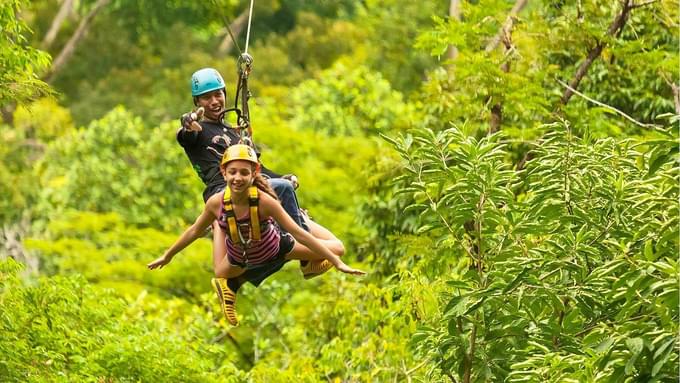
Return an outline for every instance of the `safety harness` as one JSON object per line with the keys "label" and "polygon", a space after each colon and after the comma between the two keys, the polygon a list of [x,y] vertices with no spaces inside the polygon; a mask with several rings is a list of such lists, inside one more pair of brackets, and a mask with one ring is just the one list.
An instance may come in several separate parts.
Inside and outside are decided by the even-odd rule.
{"label": "safety harness", "polygon": [[248,265],[248,261],[246,251],[252,240],[261,240],[261,231],[258,213],[259,196],[257,187],[251,185],[248,190],[250,217],[250,223],[244,223],[249,226],[249,235],[247,240],[243,238],[243,235],[237,223],[229,187],[225,188],[223,200],[223,213],[226,218],[231,240],[235,243],[241,243],[243,247],[243,256],[245,264]]}

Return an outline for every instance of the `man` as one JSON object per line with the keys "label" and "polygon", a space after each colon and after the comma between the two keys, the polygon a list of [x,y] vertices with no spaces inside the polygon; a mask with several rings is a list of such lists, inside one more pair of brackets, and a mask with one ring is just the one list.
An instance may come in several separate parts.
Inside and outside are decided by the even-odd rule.
{"label": "man", "polygon": [[[228,147],[240,143],[240,134],[221,119],[225,106],[225,83],[218,71],[212,68],[203,68],[193,74],[191,80],[191,89],[194,105],[203,109],[202,119],[193,120],[191,112],[181,117],[181,127],[177,132],[176,139],[183,148],[193,167],[205,185],[203,195],[204,203],[212,195],[224,189],[226,185],[220,170],[220,163],[223,155]],[[247,281],[257,286],[267,277],[280,269],[284,265],[282,263],[271,268],[250,270],[237,280],[233,279],[225,280],[218,278],[213,278],[213,285],[222,303],[222,307],[227,320],[233,325],[237,324],[234,306],[236,293],[242,284]],[[310,230],[300,212],[292,180],[296,182],[294,176],[288,176],[290,180],[262,166],[262,174],[268,177],[270,184],[278,196],[284,209],[299,226],[308,231]],[[226,252],[224,237],[216,222],[213,225],[213,261],[214,267],[223,258]],[[329,263],[324,261],[300,263],[305,279],[322,274],[333,266]]]}

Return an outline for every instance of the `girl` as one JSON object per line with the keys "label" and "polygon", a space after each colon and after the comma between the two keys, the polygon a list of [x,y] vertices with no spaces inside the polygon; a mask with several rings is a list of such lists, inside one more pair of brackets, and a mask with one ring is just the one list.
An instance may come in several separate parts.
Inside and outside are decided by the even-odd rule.
{"label": "girl", "polygon": [[[176,254],[202,235],[205,229],[217,218],[225,238],[227,252],[224,258],[215,262],[215,276],[213,286],[218,294],[224,315],[232,325],[236,325],[237,321],[234,307],[235,295],[227,285],[226,278],[237,278],[248,269],[273,263],[280,264],[279,268],[287,261],[293,259],[309,261],[317,261],[325,260],[342,272],[363,276],[365,272],[349,267],[339,257],[344,251],[342,243],[323,227],[315,224],[311,227],[311,234],[300,228],[284,210],[266,181],[259,173],[259,164],[255,151],[247,145],[238,144],[230,146],[225,153],[220,168],[227,184],[225,191],[215,194],[207,200],[204,210],[196,220],[162,256],[147,265],[152,270],[168,264]],[[251,219],[250,213],[257,212],[257,219]],[[255,186],[258,192],[256,198],[253,194],[254,190],[250,186]],[[276,224],[280,225],[286,232],[282,232]]]}

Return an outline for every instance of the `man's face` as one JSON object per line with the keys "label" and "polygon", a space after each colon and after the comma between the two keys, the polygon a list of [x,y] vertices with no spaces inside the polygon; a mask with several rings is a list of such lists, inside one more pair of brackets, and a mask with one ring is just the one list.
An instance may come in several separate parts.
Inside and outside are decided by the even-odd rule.
{"label": "man's face", "polygon": [[221,112],[224,110],[225,101],[224,92],[223,90],[216,90],[211,92],[210,92],[197,96],[197,106],[203,107],[205,111],[204,114],[205,117],[210,120],[217,121]]}

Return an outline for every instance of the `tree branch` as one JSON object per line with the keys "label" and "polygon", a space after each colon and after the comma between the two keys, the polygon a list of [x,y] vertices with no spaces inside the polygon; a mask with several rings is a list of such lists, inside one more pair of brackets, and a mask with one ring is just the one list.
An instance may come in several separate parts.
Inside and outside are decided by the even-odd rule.
{"label": "tree branch", "polygon": [[[506,61],[501,65],[501,69],[506,73],[509,73],[510,69],[510,62],[507,56],[511,53],[513,49],[511,36],[517,14],[524,8],[528,1],[529,0],[517,0],[501,28],[493,39],[489,43],[485,49],[486,52],[490,52],[494,50],[502,40],[505,48]],[[499,101],[491,107],[490,123],[489,134],[493,134],[500,130],[503,116],[503,104]]]}
{"label": "tree branch", "polygon": [[75,32],[55,59],[51,68],[46,77],[48,82],[52,81],[65,64],[72,56],[78,44],[86,34],[93,19],[100,10],[108,4],[112,0],[98,0],[88,14],[82,19]]}
{"label": "tree branch", "polygon": [[556,80],[559,84],[567,88],[568,90],[592,103],[610,110],[624,117],[635,124],[642,127],[647,128],[660,128],[660,125],[642,123],[634,119],[628,115],[621,111],[613,107],[593,99],[579,92],[557,78]]}
{"label": "tree branch", "polygon": [[74,0],[64,0],[57,14],[53,20],[49,30],[44,37],[43,41],[41,43],[41,49],[46,50],[51,46],[68,14],[72,11],[73,7]]}
{"label": "tree branch", "polygon": [[[246,24],[248,15],[248,9],[246,9],[228,26],[232,31],[234,35],[234,38],[238,38],[243,29]],[[223,39],[218,48],[218,54],[228,54],[233,47],[233,43],[230,35],[227,30],[225,36]]]}
{"label": "tree branch", "polygon": [[661,76],[664,80],[670,87],[672,91],[674,100],[674,105],[676,114],[680,115],[680,87],[665,74],[666,73],[661,72],[660,74]]}
{"label": "tree branch", "polygon": [[407,371],[405,371],[405,373],[408,377],[409,376],[414,372],[423,367],[426,363],[430,361],[429,359],[425,359],[419,364]]}
{"label": "tree branch", "polygon": [[465,361],[463,383],[470,383],[472,374],[473,361],[475,350],[476,335],[477,329],[477,325],[474,323],[470,337],[470,350],[468,355],[466,356]]}
{"label": "tree branch", "polygon": [[[568,88],[564,93],[560,101],[560,105],[566,105],[574,94],[574,90],[577,89],[581,81],[594,61],[599,57],[605,45],[603,41],[598,41],[595,47],[590,50],[585,60],[578,69],[574,77],[571,81]],[[630,13],[633,8],[632,0],[624,0],[622,4],[624,9],[620,12],[610,25],[607,31],[607,36],[615,36],[619,31],[623,29]]]}
{"label": "tree branch", "polygon": [[639,8],[655,3],[659,1],[660,0],[651,0],[646,2],[638,4],[633,4],[631,7],[632,9]]}
{"label": "tree branch", "polygon": [[503,38],[507,31],[509,31],[513,28],[516,17],[519,13],[526,5],[528,2],[528,0],[517,0],[515,4],[511,10],[503,25],[499,30],[494,38],[487,45],[485,49],[486,52],[491,52],[496,48]]}

